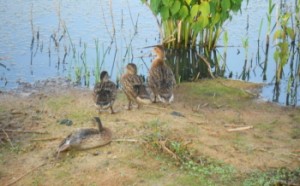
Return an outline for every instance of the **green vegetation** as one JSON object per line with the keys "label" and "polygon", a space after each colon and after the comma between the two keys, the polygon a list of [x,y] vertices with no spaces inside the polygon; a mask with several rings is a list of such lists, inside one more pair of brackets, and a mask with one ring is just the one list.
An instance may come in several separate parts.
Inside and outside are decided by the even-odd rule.
{"label": "green vegetation", "polygon": [[[190,48],[194,47],[198,44],[204,47],[209,51],[210,51],[216,47],[216,43],[220,35],[222,26],[225,21],[231,18],[231,13],[239,11],[241,7],[242,0],[212,0],[206,1],[184,0],[177,0],[179,1],[171,0],[142,0],[142,2],[147,4],[155,15],[161,18],[163,34],[163,43],[172,48]],[[200,41],[197,41],[198,37]]]}
{"label": "green vegetation", "polygon": [[61,97],[56,98],[54,97],[52,98],[47,101],[46,105],[51,109],[54,111],[58,111],[69,105],[70,105],[70,104],[72,100],[72,98],[68,96],[63,96]]}
{"label": "green vegetation", "polygon": [[[161,125],[159,120],[155,120],[148,123],[153,132],[144,138],[148,145],[144,146],[145,148],[150,149],[157,152],[158,154],[161,153],[170,157],[171,157],[177,161],[172,161],[174,166],[179,166],[180,170],[183,170],[183,176],[176,178],[176,183],[177,181],[183,184],[189,184],[193,183],[192,185],[196,184],[205,185],[213,185],[234,183],[235,169],[231,166],[215,160],[209,158],[202,155],[196,154],[189,150],[186,145],[183,145],[183,142],[175,140],[169,140],[165,134],[166,132],[162,130]],[[161,177],[161,174],[155,174],[155,176]]]}
{"label": "green vegetation", "polygon": [[[171,49],[170,54],[168,57],[169,61],[168,61],[175,73],[177,82],[198,79],[201,77],[209,77],[213,78],[214,76],[210,71],[215,67],[215,74],[220,75],[224,75],[225,71],[226,62],[224,61],[223,65],[219,65],[215,49],[221,34],[223,24],[227,21],[231,19],[231,14],[239,11],[243,0],[211,0],[207,1],[185,0],[140,0],[150,8],[153,13],[161,21],[160,29],[162,40],[162,44]],[[227,38],[227,45],[228,43],[228,36]],[[200,48],[196,48],[197,45]]]}
{"label": "green vegetation", "polygon": [[276,50],[274,54],[274,58],[277,65],[276,72],[276,82],[279,83],[281,78],[282,78],[283,68],[288,62],[289,56],[289,43],[290,43],[289,39],[293,41],[295,40],[295,34],[294,30],[290,27],[288,26],[288,22],[291,16],[291,14],[290,13],[286,13],[279,16],[278,25],[279,27],[277,31],[276,31],[273,38],[276,42]]}
{"label": "green vegetation", "polygon": [[300,168],[297,169],[293,171],[289,170],[285,168],[280,168],[282,169],[278,169],[265,172],[257,171],[253,172],[250,176],[250,178],[245,179],[244,183],[243,181],[243,186],[253,186],[262,185],[267,186],[286,185],[293,185],[299,183],[300,172]]}

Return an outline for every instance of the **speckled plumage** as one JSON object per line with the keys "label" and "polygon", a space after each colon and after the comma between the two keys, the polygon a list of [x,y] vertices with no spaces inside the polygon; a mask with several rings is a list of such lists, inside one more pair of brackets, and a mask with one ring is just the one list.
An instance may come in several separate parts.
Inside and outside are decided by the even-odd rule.
{"label": "speckled plumage", "polygon": [[128,105],[128,109],[131,109],[131,104],[132,102],[136,102],[138,104],[138,108],[139,108],[141,104],[147,104],[151,103],[150,98],[150,96],[140,76],[137,75],[137,68],[135,64],[131,63],[129,63],[126,67],[126,73],[122,76],[121,81],[121,85],[122,83],[123,90],[127,97],[129,102]]}
{"label": "speckled plumage", "polygon": [[173,89],[176,84],[175,78],[173,73],[170,67],[165,64],[164,59],[164,50],[162,46],[155,46],[153,50],[157,56],[156,57],[152,62],[152,65],[150,70],[149,71],[148,84],[152,91],[154,95],[154,102],[158,101],[156,99],[158,98],[161,102],[166,103],[170,103],[174,100]]}
{"label": "speckled plumage", "polygon": [[58,148],[57,151],[58,154],[63,151],[70,150],[68,149],[84,150],[98,147],[103,146],[111,142],[112,135],[111,131],[107,128],[103,127],[101,121],[99,117],[95,117],[94,120],[98,125],[98,129],[92,128],[82,128],[70,134],[60,143]]}
{"label": "speckled plumage", "polygon": [[100,107],[100,109],[106,109],[110,108],[111,109],[111,113],[114,113],[113,106],[114,102],[116,98],[117,92],[117,88],[115,83],[109,80],[109,77],[107,72],[106,71],[102,71],[100,76],[101,82],[97,83],[94,88],[93,94],[93,98],[96,105]]}

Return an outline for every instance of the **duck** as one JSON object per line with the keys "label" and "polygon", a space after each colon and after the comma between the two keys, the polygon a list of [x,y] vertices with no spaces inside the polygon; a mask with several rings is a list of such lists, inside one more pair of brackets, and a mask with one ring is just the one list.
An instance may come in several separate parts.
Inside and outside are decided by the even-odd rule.
{"label": "duck", "polygon": [[126,72],[122,76],[120,81],[122,85],[122,88],[127,97],[128,101],[128,110],[131,110],[132,104],[133,102],[138,104],[138,109],[140,108],[142,104],[150,104],[151,102],[150,95],[148,91],[147,92],[147,87],[145,86],[141,77],[137,75],[137,66],[133,63],[128,63],[126,67]]}
{"label": "duck", "polygon": [[61,152],[73,149],[78,150],[85,150],[94,148],[106,145],[110,143],[112,139],[112,134],[111,130],[105,127],[103,127],[102,123],[99,117],[95,117],[94,116],[93,121],[97,123],[98,127],[98,129],[94,128],[81,128],[68,135],[65,139],[62,140],[57,149],[57,157],[59,156],[60,152]]}
{"label": "duck", "polygon": [[100,75],[100,82],[96,83],[94,87],[93,94],[93,99],[96,105],[99,108],[99,112],[101,112],[101,110],[107,110],[109,107],[110,109],[111,114],[115,113],[113,107],[113,105],[115,101],[117,93],[117,88],[116,84],[109,79],[109,75],[107,71],[102,71]]}
{"label": "duck", "polygon": [[174,101],[174,97],[173,90],[176,84],[175,76],[174,75],[171,69],[165,62],[165,56],[164,47],[161,45],[155,45],[153,49],[154,55],[156,55],[156,57],[152,60],[152,64],[150,69],[149,72],[148,81],[148,85],[151,90],[154,97],[153,100],[154,104],[158,100],[163,103],[167,103],[168,104]]}

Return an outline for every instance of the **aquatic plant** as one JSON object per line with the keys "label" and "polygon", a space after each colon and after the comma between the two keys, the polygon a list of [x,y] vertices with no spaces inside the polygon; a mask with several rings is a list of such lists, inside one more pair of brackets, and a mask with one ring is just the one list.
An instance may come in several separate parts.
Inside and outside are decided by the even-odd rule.
{"label": "aquatic plant", "polygon": [[278,28],[274,34],[273,39],[276,43],[276,49],[274,53],[274,59],[277,65],[276,70],[276,83],[279,83],[282,76],[283,71],[283,67],[288,63],[289,55],[289,39],[293,40],[295,39],[295,35],[294,30],[290,27],[288,26],[288,22],[291,16],[291,14],[290,13],[287,13],[280,15],[278,22]]}
{"label": "aquatic plant", "polygon": [[87,45],[88,44],[84,43],[84,49],[80,57],[81,57],[82,62],[83,64],[84,72],[83,76],[84,80],[84,85],[88,87],[89,87],[90,73],[89,69],[88,71],[87,60],[87,52],[86,54]]}
{"label": "aquatic plant", "polygon": [[246,78],[249,79],[249,69],[247,68],[248,66],[247,67],[248,59],[248,51],[249,43],[249,39],[248,37],[243,39],[242,40],[242,45],[244,49],[245,55],[245,59],[244,63],[243,70],[240,77],[242,80],[246,80]]}
{"label": "aquatic plant", "polygon": [[161,19],[161,24],[163,44],[164,44],[172,48],[193,48],[199,45],[205,48],[207,52],[208,52],[215,48],[220,35],[222,26],[225,21],[231,18],[231,13],[239,11],[241,7],[242,0],[217,0],[205,1],[183,0],[140,0],[144,3],[152,10],[153,14]]}
{"label": "aquatic plant", "polygon": [[95,84],[99,82],[100,82],[100,70],[101,72],[100,61],[99,46],[99,39],[95,39],[95,43],[96,57],[96,61],[94,74],[95,78]]}

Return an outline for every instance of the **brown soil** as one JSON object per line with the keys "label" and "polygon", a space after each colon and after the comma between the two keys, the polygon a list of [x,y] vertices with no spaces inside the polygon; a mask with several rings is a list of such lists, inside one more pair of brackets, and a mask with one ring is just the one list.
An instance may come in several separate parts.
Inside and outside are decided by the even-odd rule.
{"label": "brown soil", "polygon": [[[147,147],[144,142],[146,136],[159,132],[165,140],[182,142],[191,153],[193,157],[207,157],[233,166],[237,171],[239,175],[246,175],[257,170],[263,171],[284,167],[292,170],[300,167],[300,110],[296,108],[281,107],[275,104],[256,100],[249,91],[258,86],[238,81],[221,80],[207,80],[195,83],[185,83],[178,85],[175,91],[175,102],[167,106],[159,104],[144,105],[141,109],[126,110],[127,100],[121,91],[114,107],[117,113],[112,115],[107,112],[99,114],[92,101],[92,90],[76,88],[66,83],[48,82],[38,86],[24,86],[17,91],[0,93],[0,185],[65,185],[184,185],[179,180],[184,172],[176,162],[174,158],[163,150],[159,152]],[[99,115],[104,125],[112,130],[115,141],[104,147],[83,151],[70,151],[62,154],[56,159],[56,148],[61,140],[77,128],[84,127],[96,127],[91,124],[91,117]],[[227,129],[235,128],[253,125],[251,129],[228,133]],[[61,125],[59,121],[66,118],[74,121],[71,126]]]}

